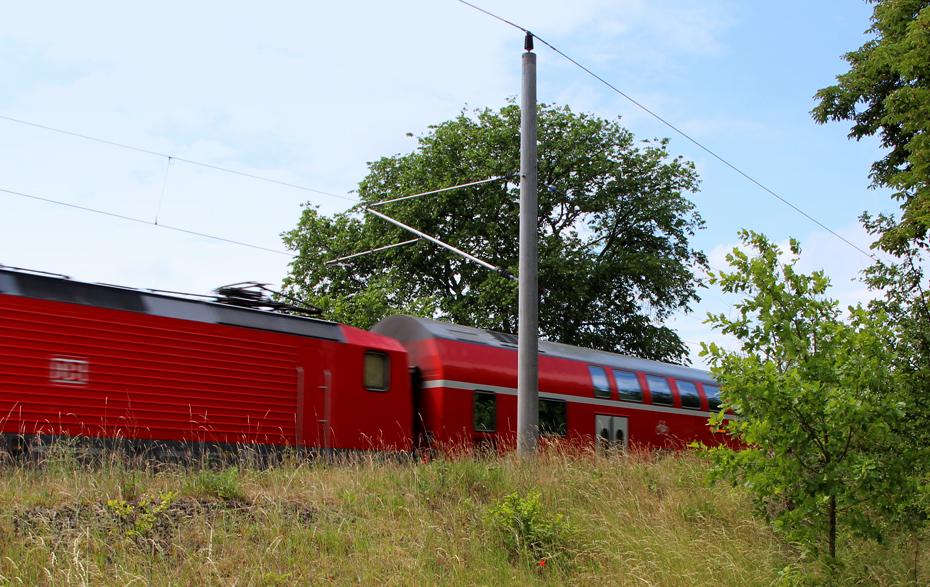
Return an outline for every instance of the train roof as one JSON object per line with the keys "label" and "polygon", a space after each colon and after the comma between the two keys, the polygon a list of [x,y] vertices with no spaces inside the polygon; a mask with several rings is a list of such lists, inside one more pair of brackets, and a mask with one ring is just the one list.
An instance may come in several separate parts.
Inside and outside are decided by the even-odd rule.
{"label": "train roof", "polygon": [[[435,338],[439,339],[460,341],[517,351],[517,336],[439,321],[406,315],[393,315],[387,317],[374,326],[371,331],[403,342]],[[699,381],[713,384],[714,380],[708,371],[603,351],[584,348],[550,341],[539,340],[539,354],[615,368],[639,371],[653,374]]]}
{"label": "train roof", "polygon": [[228,325],[295,335],[340,342],[345,342],[345,336],[339,324],[318,319],[234,306],[211,301],[194,299],[152,291],[75,281],[65,276],[37,272],[0,266],[0,294],[9,295],[140,313],[197,322]]}

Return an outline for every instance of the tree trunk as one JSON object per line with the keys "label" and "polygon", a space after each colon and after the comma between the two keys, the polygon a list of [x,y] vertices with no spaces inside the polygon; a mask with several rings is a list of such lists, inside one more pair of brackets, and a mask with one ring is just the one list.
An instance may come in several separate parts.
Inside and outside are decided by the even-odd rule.
{"label": "tree trunk", "polygon": [[831,494],[829,504],[829,554],[831,558],[836,558],[836,534],[837,528],[836,496]]}

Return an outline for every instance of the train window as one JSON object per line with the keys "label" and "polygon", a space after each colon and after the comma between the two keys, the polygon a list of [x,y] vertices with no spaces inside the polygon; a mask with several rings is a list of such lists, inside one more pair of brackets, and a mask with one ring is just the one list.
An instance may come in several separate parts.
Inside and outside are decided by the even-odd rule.
{"label": "train window", "polygon": [[714,385],[704,384],[703,386],[706,397],[707,397],[708,405],[710,411],[719,412],[721,403],[719,386]]}
{"label": "train window", "polygon": [[643,402],[643,392],[638,378],[635,373],[624,371],[615,371],[613,372],[620,400],[626,401]]}
{"label": "train window", "polygon": [[539,434],[542,436],[559,437],[563,437],[567,436],[567,403],[563,401],[539,399]]}
{"label": "train window", "polygon": [[646,376],[648,386],[651,394],[652,402],[655,405],[673,405],[673,396],[667,379],[663,377],[651,376]]}
{"label": "train window", "polygon": [[589,370],[593,384],[594,396],[600,398],[611,398],[611,393],[607,376],[604,368],[596,366],[589,366]]}
{"label": "train window", "polygon": [[682,408],[701,409],[701,403],[696,384],[688,381],[676,380],[676,382],[681,400]]}
{"label": "train window", "polygon": [[373,391],[387,391],[389,386],[389,375],[390,373],[388,356],[383,353],[370,351],[365,353],[364,364],[364,385],[366,389]]}
{"label": "train window", "polygon": [[496,394],[492,392],[480,391],[475,391],[473,398],[473,427],[476,432],[494,432],[496,429]]}

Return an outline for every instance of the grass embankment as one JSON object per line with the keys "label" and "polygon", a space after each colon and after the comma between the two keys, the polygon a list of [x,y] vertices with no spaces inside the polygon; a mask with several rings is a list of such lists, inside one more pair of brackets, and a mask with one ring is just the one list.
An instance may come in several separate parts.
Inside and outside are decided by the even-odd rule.
{"label": "grass embankment", "polygon": [[[634,455],[601,457],[582,451],[567,455],[548,452],[532,463],[516,461],[512,455],[479,460],[441,459],[426,463],[382,463],[363,459],[338,466],[292,460],[269,468],[130,467],[120,460],[88,465],[66,455],[48,457],[38,464],[0,466],[0,585],[110,585],[259,586],[286,585],[561,585],[752,586],[820,584],[849,585],[909,585],[914,573],[914,546],[905,542],[901,548],[845,542],[842,564],[830,568],[784,543],[750,513],[747,495],[727,487],[707,488],[703,482],[707,463],[692,455]],[[928,579],[928,556],[921,554],[920,579]]]}

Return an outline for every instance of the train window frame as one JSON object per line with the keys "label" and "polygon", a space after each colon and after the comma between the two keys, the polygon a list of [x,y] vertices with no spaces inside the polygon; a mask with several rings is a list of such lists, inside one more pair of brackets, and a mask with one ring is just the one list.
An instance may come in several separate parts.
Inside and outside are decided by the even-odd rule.
{"label": "train window frame", "polygon": [[[384,393],[389,391],[390,387],[391,373],[391,369],[390,358],[388,354],[380,351],[368,350],[364,354],[362,380],[364,388],[369,391]],[[369,360],[375,358],[380,359],[379,365],[382,371],[381,380],[381,386],[377,385],[370,377],[373,373]]]}
{"label": "train window frame", "polygon": [[[588,368],[592,383],[594,397],[604,399],[612,399],[612,393],[606,369],[604,367],[593,365],[588,365]],[[601,379],[604,387],[598,387],[599,379]],[[596,372],[600,374],[595,375]]]}
{"label": "train window frame", "polygon": [[[679,392],[681,407],[685,409],[700,410],[702,406],[701,397],[696,383],[692,381],[675,379],[675,382]],[[686,393],[684,390],[689,388],[693,393]],[[694,405],[693,401],[696,401],[696,405]],[[688,399],[688,403],[686,403],[686,398]]]}
{"label": "train window frame", "polygon": [[[705,384],[702,385],[708,405],[708,410],[711,412],[720,412],[722,402],[720,398],[720,386],[715,384]],[[716,390],[716,393],[709,393],[708,388]]]}
{"label": "train window frame", "polygon": [[[563,438],[567,437],[568,433],[568,403],[564,400],[539,398],[538,403],[538,432],[540,437]],[[561,422],[556,422],[556,426],[552,427],[546,425],[543,418],[544,414],[543,405],[552,406],[558,406],[561,418]],[[546,415],[550,414],[549,410],[546,410]]]}
{"label": "train window frame", "polygon": [[[655,375],[646,375],[647,387],[649,388],[651,401],[652,405],[667,406],[674,406],[674,395],[671,386],[667,377]],[[656,390],[652,384],[653,381],[657,381],[664,385],[667,391],[668,401],[656,401],[657,397],[661,397],[665,395],[665,390]]]}
{"label": "train window frame", "polygon": [[[618,397],[621,401],[643,403],[644,401],[644,394],[642,384],[638,376],[635,372],[623,370],[611,370],[614,376],[614,380],[618,393]],[[636,388],[638,391],[638,397],[625,392],[631,391],[628,387],[621,388],[621,383],[617,375],[630,376],[636,381]]]}
{"label": "train window frame", "polygon": [[[497,431],[497,394],[493,392],[481,390],[475,390],[473,394],[473,418],[472,423],[474,432],[485,433],[493,433]],[[492,404],[490,417],[494,425],[490,428],[479,428],[478,407],[480,397],[490,398]]]}

